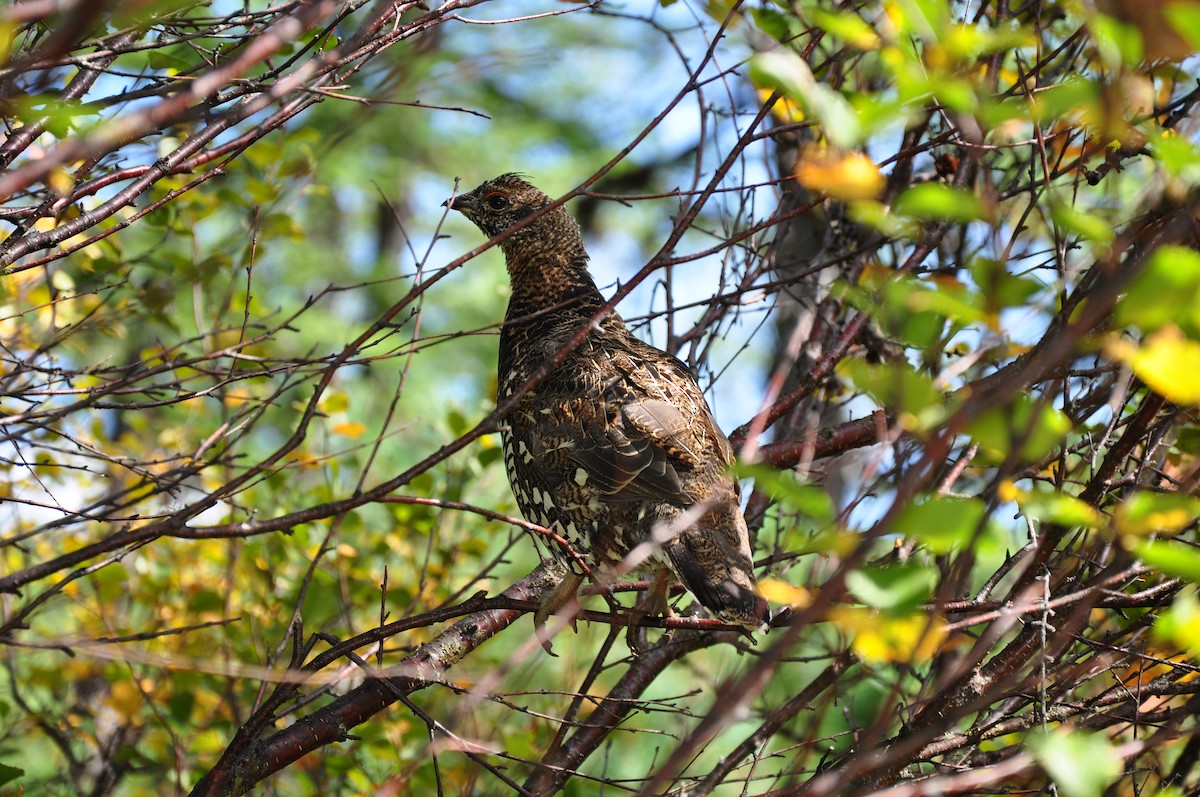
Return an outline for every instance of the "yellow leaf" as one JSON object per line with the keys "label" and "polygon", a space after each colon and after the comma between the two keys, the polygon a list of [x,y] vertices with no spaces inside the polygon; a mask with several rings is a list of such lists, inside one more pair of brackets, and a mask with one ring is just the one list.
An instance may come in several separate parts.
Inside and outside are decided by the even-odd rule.
{"label": "yellow leaf", "polygon": [[334,425],[332,428],[332,433],[354,438],[361,436],[366,430],[365,425],[359,422],[345,422]]}
{"label": "yellow leaf", "polygon": [[811,604],[811,595],[806,589],[792,585],[781,580],[770,578],[766,578],[759,581],[759,592],[764,598],[773,603],[786,604],[794,607],[803,608]]}
{"label": "yellow leaf", "polygon": [[[781,96],[772,107],[772,113],[780,123],[787,124],[803,122],[805,118],[803,110],[798,103],[786,96]],[[759,88],[757,92],[761,102],[765,103],[774,92],[768,88]]]}
{"label": "yellow leaf", "polygon": [[61,198],[69,196],[74,186],[74,180],[68,171],[59,167],[52,170],[48,176],[47,184],[54,193]]}
{"label": "yellow leaf", "polygon": [[999,500],[1005,502],[1015,502],[1025,496],[1025,493],[1018,488],[1012,481],[1005,479],[997,486],[996,495]]}
{"label": "yellow leaf", "polygon": [[352,558],[357,556],[357,550],[352,546],[346,543],[340,543],[336,546],[336,550],[339,556],[347,558]]}
{"label": "yellow leaf", "polygon": [[818,147],[807,147],[801,154],[794,169],[794,175],[801,185],[815,191],[819,191],[832,198],[845,201],[878,199],[885,187],[885,178],[871,159],[863,153],[856,152],[844,153]]}
{"label": "yellow leaf", "polygon": [[326,393],[319,402],[319,407],[321,411],[327,414],[332,414],[345,411],[349,408],[350,404],[349,396],[344,392],[336,391]]}
{"label": "yellow leaf", "polygon": [[112,684],[110,691],[104,702],[108,704],[121,718],[126,724],[140,724],[139,711],[145,700],[143,692],[152,692],[154,685],[150,679],[142,679],[141,684],[141,690],[132,682],[128,680],[121,680]]}
{"label": "yellow leaf", "polygon": [[939,650],[947,635],[945,620],[941,618],[918,614],[901,617],[892,617],[876,611],[852,607],[836,607],[829,612],[829,619],[840,630],[851,636],[851,647],[855,654],[866,661],[881,664],[902,662],[909,663],[929,660]]}
{"label": "yellow leaf", "polygon": [[1181,330],[1173,325],[1168,325],[1148,336],[1140,347],[1135,348],[1124,341],[1112,342],[1107,348],[1109,355],[1128,364],[1136,375],[1152,389],[1171,402],[1182,405],[1200,405],[1200,343],[1186,338]]}

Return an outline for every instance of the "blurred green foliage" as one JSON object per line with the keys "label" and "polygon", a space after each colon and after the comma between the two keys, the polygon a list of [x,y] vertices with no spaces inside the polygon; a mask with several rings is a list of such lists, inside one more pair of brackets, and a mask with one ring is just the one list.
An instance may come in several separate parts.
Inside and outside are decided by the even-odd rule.
{"label": "blurred green foliage", "polygon": [[[964,417],[975,384],[1019,359],[1061,322],[1067,298],[1108,258],[1152,199],[1188,196],[1200,183],[1200,147],[1165,121],[1194,76],[1185,66],[1147,65],[1140,25],[1063,2],[1039,19],[937,0],[875,4],[848,11],[811,0],[746,6],[638,3],[496,25],[444,24],[386,50],[352,80],[185,192],[197,173],[171,175],[83,235],[120,228],[135,210],[168,198],[161,208],[45,267],[11,271],[0,282],[0,330],[10,366],[1,413],[19,435],[4,442],[5,576],[188,510],[185,524],[163,537],[37,579],[6,599],[8,655],[0,682],[0,787],[71,795],[96,761],[118,772],[111,794],[185,793],[213,764],[290,660],[292,620],[339,639],[485,591],[494,595],[537,564],[538,551],[517,527],[445,505],[449,501],[515,516],[493,430],[399,486],[396,498],[308,519],[303,511],[355,496],[406,471],[472,430],[493,408],[496,336],[508,289],[496,250],[442,275],[442,266],[482,242],[472,227],[439,207],[452,191],[509,169],[531,172],[552,194],[569,190],[624,148],[684,88],[685,99],[596,189],[652,197],[634,207],[576,199],[603,285],[629,279],[665,238],[694,170],[708,176],[772,91],[789,101],[818,147],[861,151],[916,178],[846,197],[847,219],[883,241],[860,275],[833,288],[836,303],[869,314],[873,330],[902,349],[899,359],[844,358],[823,401],[861,416],[882,408],[894,433],[835,501],[833,488],[758,464],[740,470],[767,503],[756,553],[800,605],[846,560],[845,596],[777,663],[759,691],[688,765],[697,778],[847,649],[856,657],[835,695],[784,723],[715,793],[766,793],[853,751],[863,727],[882,740],[897,734],[954,649],[973,642],[927,605],[1007,584],[1005,562],[1027,542],[1027,522],[1066,529],[1150,568],[1106,591],[1135,593],[1149,577],[1197,582],[1194,497],[1165,492],[1195,476],[1199,258],[1188,245],[1158,248],[1064,367],[995,406]],[[545,754],[589,668],[608,655],[588,692],[604,696],[628,662],[622,638],[611,653],[599,622],[558,639],[559,658],[525,655],[532,626],[520,620],[412,702],[513,770]],[[660,312],[642,330],[696,365],[722,414],[745,421],[760,409],[778,340],[763,327],[744,279],[772,241],[748,238],[744,248],[682,261],[644,284],[622,310],[630,317]],[[355,741],[314,752],[260,787],[270,794],[494,793],[498,782],[454,749],[432,757],[428,727],[400,706],[353,730]],[[671,664],[583,772],[613,781],[644,779],[757,659],[722,643]],[[5,100],[10,128],[44,117],[39,147],[85,138],[138,107],[119,96],[123,76],[203,74],[224,41],[206,37],[120,55],[91,103],[55,99],[75,70],[50,71],[45,87]],[[1148,387],[1181,406],[1179,425],[1121,465],[1131,475],[1150,457],[1175,481],[1139,482],[1095,507],[1078,497]],[[771,216],[773,139],[733,154],[735,192],[706,206],[675,255],[700,252]],[[1099,795],[1114,778],[1106,739],[1031,735],[1029,751],[1066,795]],[[1195,598],[1191,587],[1166,603],[1153,628],[1166,656],[1194,650]],[[909,495],[898,491],[928,441],[966,459],[952,493],[928,482]],[[333,373],[299,442],[286,448],[329,365],[412,290],[420,292]],[[202,125],[197,118],[127,146],[130,165],[164,157]],[[297,522],[277,532],[192,540],[181,532],[293,515]],[[392,664],[444,628],[413,630],[359,655]],[[174,3],[137,12],[174,16],[162,36],[232,9]],[[700,93],[686,78],[722,22],[721,65]],[[746,313],[705,328],[705,302],[721,290],[738,291]],[[986,159],[985,175],[963,187],[951,180],[964,153]],[[95,209],[100,193],[36,223],[51,229]],[[11,64],[41,40],[7,22]],[[333,695],[353,687],[357,671],[326,668]],[[948,228],[951,242],[906,262],[935,230]],[[462,9],[493,21],[511,15],[504,3]],[[1122,392],[1109,379],[1124,366],[1143,380]],[[277,53],[284,60],[320,39],[315,30]],[[66,169],[47,176],[44,190],[75,187]],[[564,793],[596,794],[596,782],[576,776]],[[1071,695],[1080,702],[1108,687],[1086,682]],[[1093,388],[1121,398],[1081,398]]]}

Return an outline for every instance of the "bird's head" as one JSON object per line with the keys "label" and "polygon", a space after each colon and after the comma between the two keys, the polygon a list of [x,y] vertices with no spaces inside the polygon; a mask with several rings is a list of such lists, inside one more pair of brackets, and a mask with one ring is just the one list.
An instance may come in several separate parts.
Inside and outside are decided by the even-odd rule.
{"label": "bird's head", "polygon": [[[490,238],[499,235],[530,215],[544,208],[552,202],[551,198],[516,173],[506,173],[483,183],[471,191],[459,195],[443,204],[460,212]],[[578,226],[567,210],[561,206],[547,212],[517,233],[510,240],[551,235],[561,241],[578,237]]]}

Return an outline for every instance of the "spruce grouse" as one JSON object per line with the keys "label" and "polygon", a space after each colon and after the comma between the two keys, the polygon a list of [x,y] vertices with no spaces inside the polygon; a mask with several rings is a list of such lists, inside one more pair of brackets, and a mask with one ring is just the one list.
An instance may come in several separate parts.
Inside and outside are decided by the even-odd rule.
{"label": "spruce grouse", "polygon": [[[605,316],[559,366],[553,369],[507,413],[502,437],[507,475],[523,516],[558,533],[585,562],[603,572],[630,570],[622,561],[635,547],[651,541],[652,556],[637,569],[654,569],[665,592],[667,573],[673,573],[719,620],[758,631],[767,619],[767,604],[757,592],[747,528],[739,506],[739,486],[727,469],[734,459],[731,446],[718,427],[693,376],[681,361],[633,336],[615,311]],[[504,402],[586,325],[605,303],[587,269],[588,257],[577,222],[562,205],[543,214],[501,242],[512,289],[499,347],[498,402]],[[504,174],[446,202],[493,238],[552,202],[550,198],[516,174]],[[583,577],[573,568],[534,616],[539,632],[548,615],[572,599]],[[662,592],[650,611],[666,610]]]}

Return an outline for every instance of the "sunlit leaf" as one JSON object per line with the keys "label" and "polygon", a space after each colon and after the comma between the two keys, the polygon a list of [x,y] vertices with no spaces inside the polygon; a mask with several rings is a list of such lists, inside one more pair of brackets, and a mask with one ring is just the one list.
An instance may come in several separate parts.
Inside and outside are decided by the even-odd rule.
{"label": "sunlit leaf", "polygon": [[1115,341],[1107,347],[1108,354],[1116,359],[1126,361],[1135,374],[1153,390],[1174,403],[1184,405],[1200,405],[1200,342],[1186,338],[1178,327],[1168,325],[1149,335],[1140,347],[1135,347],[1124,341]]}
{"label": "sunlit leaf", "polygon": [[796,52],[780,47],[755,56],[751,62],[751,76],[757,86],[776,88],[801,104],[808,115],[819,121],[823,133],[830,143],[841,148],[852,148],[860,142],[862,135],[861,125],[853,108],[842,95],[825,84],[816,81],[807,63]]}
{"label": "sunlit leaf", "polygon": [[828,618],[838,629],[851,637],[851,649],[863,660],[878,664],[905,663],[927,661],[939,650],[947,635],[944,619],[923,614],[915,614],[897,617],[874,610],[843,606],[838,606],[829,611]]}
{"label": "sunlit leaf", "polygon": [[350,405],[350,398],[348,394],[342,391],[329,391],[324,394],[319,404],[320,410],[327,414],[333,414],[346,411]]}
{"label": "sunlit leaf", "polygon": [[1200,499],[1182,493],[1159,493],[1147,491],[1140,491],[1118,505],[1114,513],[1114,529],[1121,534],[1143,535],[1150,534],[1170,534],[1181,530],[1193,524],[1200,515]]}
{"label": "sunlit leaf", "polygon": [[957,222],[966,222],[981,219],[986,216],[985,207],[978,197],[968,191],[943,184],[930,182],[916,185],[906,190],[897,198],[894,208],[896,213],[923,220],[943,220]]}
{"label": "sunlit leaf", "polygon": [[1168,2],[1161,6],[1162,12],[1166,20],[1173,28],[1187,43],[1193,51],[1200,51],[1200,4],[1193,2]]}
{"label": "sunlit leaf", "polygon": [[1064,230],[1083,239],[1106,245],[1112,242],[1115,234],[1111,223],[1097,215],[1084,212],[1063,203],[1057,202],[1050,204],[1050,214],[1055,223]]}
{"label": "sunlit leaf", "polygon": [[[805,115],[802,107],[788,96],[779,96],[772,107],[772,115],[782,123],[787,124],[794,124],[804,121]],[[772,89],[760,88],[757,93],[761,102],[766,103],[774,93]]]}
{"label": "sunlit leaf", "polygon": [[1014,497],[1022,513],[1027,516],[1045,523],[1051,523],[1067,527],[1084,527],[1097,528],[1104,524],[1104,516],[1094,507],[1078,498],[1059,492],[1042,488],[1038,488],[1030,492],[1018,491]]}
{"label": "sunlit leaf", "polygon": [[1083,77],[1072,77],[1038,92],[1030,101],[1030,109],[1035,121],[1052,123],[1072,114],[1095,115],[1101,99],[1101,93],[1096,83]]}
{"label": "sunlit leaf", "polygon": [[1165,645],[1177,648],[1189,652],[1193,657],[1200,653],[1200,602],[1193,587],[1182,591],[1175,596],[1170,607],[1161,613],[1154,622],[1153,629],[1155,638]]}
{"label": "sunlit leaf", "polygon": [[759,592],[768,602],[800,608],[808,606],[811,602],[811,594],[805,588],[796,586],[775,578],[765,578],[758,581]]}
{"label": "sunlit leaf", "polygon": [[1146,564],[1168,576],[1185,580],[1195,584],[1200,584],[1200,550],[1176,540],[1139,540],[1131,547],[1131,552]]}
{"label": "sunlit leaf", "polygon": [[831,522],[835,516],[835,507],[827,492],[821,486],[797,482],[795,474],[790,471],[782,471],[762,465],[746,464],[739,463],[732,469],[739,478],[754,478],[755,490],[760,490],[789,510],[801,513],[824,523]]}
{"label": "sunlit leaf", "polygon": [[1200,184],[1200,149],[1195,142],[1186,137],[1178,135],[1177,131],[1155,129],[1150,132],[1149,145],[1156,161],[1170,174],[1189,185]]}
{"label": "sunlit leaf", "polygon": [[1007,405],[990,411],[976,419],[968,428],[969,435],[978,443],[989,458],[1004,458],[1019,444],[1018,456],[1021,460],[1034,461],[1041,459],[1063,444],[1071,428],[1071,422],[1065,415],[1055,408],[1040,402],[1032,396],[1024,395]]}
{"label": "sunlit leaf", "polygon": [[942,422],[952,409],[943,392],[933,385],[932,380],[906,363],[890,363],[872,364],[857,359],[842,361],[838,366],[838,372],[852,382],[854,386],[870,395],[880,405],[898,414],[901,423],[911,430],[920,430],[934,428]]}
{"label": "sunlit leaf", "polygon": [[1174,324],[1194,336],[1200,333],[1200,253],[1183,246],[1165,245],[1156,249],[1116,307],[1114,315],[1118,326],[1136,325],[1149,333],[1169,324]]}
{"label": "sunlit leaf", "polygon": [[861,568],[847,574],[846,583],[851,592],[868,606],[885,611],[905,613],[911,612],[930,598],[938,580],[938,571],[927,566],[911,562],[899,564]]}
{"label": "sunlit leaf", "polygon": [[808,147],[802,152],[795,165],[794,174],[801,185],[836,199],[847,201],[878,198],[882,193],[887,182],[870,158],[859,152],[842,153],[826,148]]}
{"label": "sunlit leaf", "polygon": [[880,45],[880,37],[872,27],[857,14],[852,12],[845,12],[837,13],[824,10],[818,7],[812,12],[814,21],[826,32],[843,40],[852,47],[861,50],[874,50]]}
{"label": "sunlit leaf", "polygon": [[1143,49],[1143,38],[1140,31],[1135,27],[1103,14],[1095,14],[1089,21],[1089,26],[1102,59],[1109,67],[1134,66],[1142,59]]}
{"label": "sunlit leaf", "polygon": [[1101,735],[1077,729],[1059,728],[1030,738],[1028,745],[1035,758],[1052,779],[1063,797],[1101,797],[1107,788],[1121,773],[1123,766],[1121,758],[1114,753],[1111,743]]}
{"label": "sunlit leaf", "polygon": [[919,222],[909,218],[898,216],[892,213],[890,208],[880,202],[865,200],[860,200],[852,203],[850,208],[851,216],[858,223],[875,229],[889,237],[900,238],[914,238],[920,235],[921,229]]}
{"label": "sunlit leaf", "polygon": [[332,427],[331,431],[335,434],[341,435],[352,438],[356,438],[362,435],[366,430],[366,426],[359,422],[353,421],[336,424]]}
{"label": "sunlit leaf", "polygon": [[959,281],[947,277],[930,281],[913,280],[895,281],[888,288],[889,298],[902,296],[904,310],[909,313],[921,313],[932,312],[964,325],[986,321],[987,317],[982,306],[982,296],[977,292],[972,291]]}
{"label": "sunlit leaf", "polygon": [[980,531],[986,512],[986,506],[980,499],[945,496],[937,496],[923,501],[910,503],[900,512],[893,525],[893,530],[897,533],[920,541],[935,554],[947,553],[958,547],[967,547]]}

